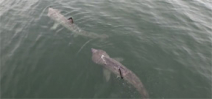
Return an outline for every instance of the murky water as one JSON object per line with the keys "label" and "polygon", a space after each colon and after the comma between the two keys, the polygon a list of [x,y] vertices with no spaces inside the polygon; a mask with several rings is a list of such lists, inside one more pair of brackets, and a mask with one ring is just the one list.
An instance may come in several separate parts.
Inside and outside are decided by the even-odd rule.
{"label": "murky water", "polygon": [[[91,1],[83,0],[0,0],[0,28],[1,84],[1,97],[4,98],[139,98],[141,97],[135,89],[124,81],[114,75],[106,82],[102,73],[102,67],[92,62],[91,57],[91,48],[96,48],[105,50],[111,57],[118,57],[124,59],[121,63],[134,72],[142,81],[149,94],[150,98],[212,98],[212,84],[212,68],[211,56],[212,46],[212,2],[209,0],[141,0],[134,1],[124,0],[93,0]],[[98,35],[108,35],[107,39],[94,39],[84,36],[77,35],[60,25],[56,29],[52,29],[55,22],[47,16],[47,9],[49,6],[60,10],[65,17],[73,17],[75,24],[85,31],[94,33]]]}

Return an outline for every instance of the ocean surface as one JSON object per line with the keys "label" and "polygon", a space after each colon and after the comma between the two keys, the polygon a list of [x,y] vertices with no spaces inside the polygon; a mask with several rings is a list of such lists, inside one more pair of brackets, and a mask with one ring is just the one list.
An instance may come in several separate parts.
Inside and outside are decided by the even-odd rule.
{"label": "ocean surface", "polygon": [[[212,99],[212,0],[0,0],[0,89],[1,98],[17,98],[24,99],[35,98],[39,99],[44,98],[48,99],[55,98],[80,99],[85,98],[89,99],[108,98],[121,99],[119,98],[137,99],[141,97],[134,87],[123,80],[114,75],[106,82],[102,66],[95,64],[91,59],[91,48],[101,49],[107,52],[111,57],[122,59],[121,63],[137,75],[144,85],[149,94],[150,98],[161,99],[179,98],[184,99],[192,98],[201,99],[205,98]],[[108,37],[103,39],[98,38],[92,39],[84,35],[79,35],[69,30],[61,25],[55,27],[55,21],[47,16],[48,10],[50,6],[61,11],[66,18],[73,17],[75,23],[79,28],[88,33],[94,33],[97,35],[107,35]]]}

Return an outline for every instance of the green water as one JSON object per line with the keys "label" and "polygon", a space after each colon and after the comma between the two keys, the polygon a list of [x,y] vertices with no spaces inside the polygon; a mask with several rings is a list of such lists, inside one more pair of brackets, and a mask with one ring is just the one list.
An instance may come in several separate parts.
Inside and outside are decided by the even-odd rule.
{"label": "green water", "polygon": [[[135,1],[123,0],[66,0],[0,0],[0,33],[1,79],[0,91],[1,98],[140,98],[139,93],[129,84],[112,74],[110,81],[105,81],[103,74],[102,66],[95,64],[91,59],[91,48],[95,48],[104,50],[112,57],[117,57],[125,59],[121,63],[135,73],[141,80],[149,94],[150,98],[212,98],[212,68],[211,56],[212,46],[212,2],[208,0],[139,0]],[[85,31],[108,36],[106,39],[94,39],[84,36],[77,36],[72,32],[62,26],[52,29],[54,21],[47,16],[47,8],[50,6],[61,11],[66,18],[72,16],[75,24]]]}

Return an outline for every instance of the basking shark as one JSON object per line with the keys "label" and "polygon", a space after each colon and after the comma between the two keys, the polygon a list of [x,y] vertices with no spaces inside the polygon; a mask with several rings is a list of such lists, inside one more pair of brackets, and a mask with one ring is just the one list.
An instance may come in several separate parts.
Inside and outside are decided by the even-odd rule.
{"label": "basking shark", "polygon": [[132,71],[128,69],[119,62],[112,58],[110,58],[110,57],[105,51],[98,49],[91,48],[93,49],[91,49],[92,53],[92,59],[94,63],[101,65],[103,65],[103,67],[115,74],[119,76],[123,79],[125,80],[136,88],[139,93],[141,94],[144,99],[148,99],[149,97],[149,96],[145,88],[140,80]]}
{"label": "basking shark", "polygon": [[89,32],[87,32],[81,29],[75,24],[70,22],[70,20],[69,20],[61,14],[59,10],[49,7],[48,10],[48,15],[47,13],[48,17],[49,17],[55,21],[71,31],[73,31],[75,34],[84,36],[92,38],[105,38],[109,36],[105,35],[102,35]]}

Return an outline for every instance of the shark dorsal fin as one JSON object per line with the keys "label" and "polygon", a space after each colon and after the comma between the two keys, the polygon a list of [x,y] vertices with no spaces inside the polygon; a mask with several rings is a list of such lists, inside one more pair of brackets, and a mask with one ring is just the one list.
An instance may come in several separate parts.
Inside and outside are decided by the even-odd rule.
{"label": "shark dorsal fin", "polygon": [[120,68],[119,67],[119,71],[121,79],[123,79],[123,76]]}

